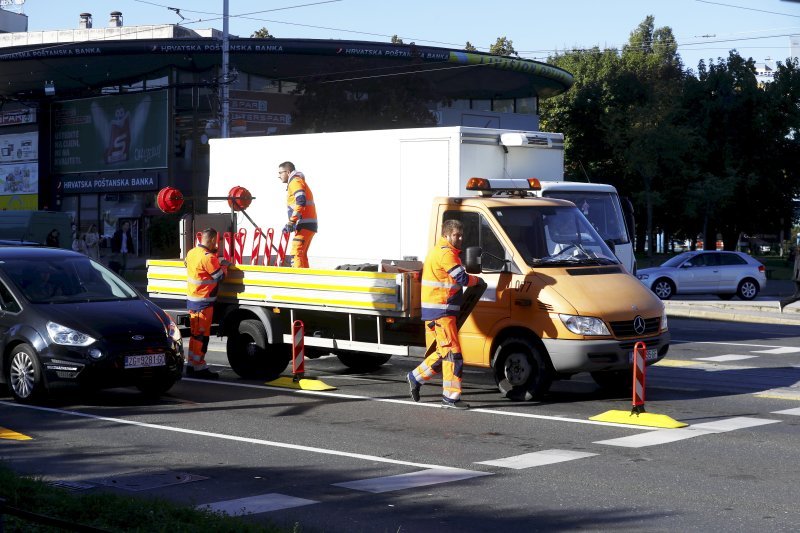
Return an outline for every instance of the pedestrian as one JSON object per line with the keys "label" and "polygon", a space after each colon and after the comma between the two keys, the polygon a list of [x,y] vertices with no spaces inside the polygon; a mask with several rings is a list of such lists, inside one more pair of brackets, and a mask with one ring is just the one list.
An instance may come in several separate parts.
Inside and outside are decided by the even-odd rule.
{"label": "pedestrian", "polygon": [[463,360],[458,337],[457,317],[462,303],[462,288],[485,284],[481,278],[468,274],[464,268],[459,257],[463,236],[463,224],[457,220],[448,220],[443,223],[441,237],[425,259],[422,275],[422,319],[427,321],[428,337],[434,337],[436,344],[436,351],[430,355],[416,368],[407,375],[411,396],[414,401],[419,401],[421,385],[441,371],[443,375],[443,392],[442,407],[464,410],[470,406],[461,400],[461,389]]}
{"label": "pedestrian", "polygon": [[85,235],[76,235],[76,237],[74,238],[71,246],[72,250],[83,254],[88,256],[88,250],[85,239]]}
{"label": "pedestrian", "polygon": [[284,228],[285,233],[294,233],[290,249],[292,266],[296,268],[309,268],[308,251],[311,242],[318,229],[316,210],[313,195],[306,182],[304,174],[296,170],[292,162],[287,161],[279,165],[278,177],[287,187],[287,199],[288,221]]}
{"label": "pedestrian", "polygon": [[85,233],[84,238],[87,250],[87,255],[98,262],[100,259],[99,245],[100,239],[96,224],[91,224],[87,232]]}
{"label": "pedestrian", "polygon": [[130,229],[130,222],[124,221],[120,228],[116,230],[112,237],[111,241],[112,257],[118,264],[113,266],[110,264],[115,271],[120,273],[126,270],[127,266],[127,257],[129,253],[134,253],[134,248],[132,235]]}
{"label": "pedestrian", "polygon": [[59,231],[56,229],[52,229],[46,237],[46,245],[49,247],[60,247],[59,239],[60,235]]}
{"label": "pedestrian", "polygon": [[794,294],[787,298],[783,299],[779,302],[781,313],[785,306],[800,300],[800,247],[797,247],[795,251],[794,264],[793,262],[792,280],[795,286]]}
{"label": "pedestrian", "polygon": [[188,348],[188,365],[186,369],[187,377],[215,380],[219,378],[219,374],[210,370],[204,359],[208,346],[215,302],[220,284],[226,273],[229,262],[218,258],[217,239],[217,231],[211,227],[201,232],[201,243],[188,252],[185,261],[187,272],[187,306],[190,316],[191,335]]}

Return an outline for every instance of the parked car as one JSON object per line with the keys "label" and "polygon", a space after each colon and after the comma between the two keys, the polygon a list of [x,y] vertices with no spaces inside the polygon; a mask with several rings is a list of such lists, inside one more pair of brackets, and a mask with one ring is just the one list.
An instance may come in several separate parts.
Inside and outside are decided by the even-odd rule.
{"label": "parked car", "polygon": [[658,267],[640,269],[636,276],[661,299],[666,300],[677,294],[697,294],[710,293],[718,295],[722,299],[730,299],[735,295],[744,300],[752,300],[767,285],[766,270],[763,264],[745,253],[724,251],[693,251],[679,254],[671,258]]}
{"label": "parked car", "polygon": [[84,255],[64,249],[24,246],[0,246],[0,382],[7,383],[10,394],[19,402],[34,402],[46,396],[50,390],[66,385],[100,388],[136,386],[145,394],[156,396],[168,391],[181,377],[184,361],[182,339],[178,327],[163,310],[141,295],[118,275]]}

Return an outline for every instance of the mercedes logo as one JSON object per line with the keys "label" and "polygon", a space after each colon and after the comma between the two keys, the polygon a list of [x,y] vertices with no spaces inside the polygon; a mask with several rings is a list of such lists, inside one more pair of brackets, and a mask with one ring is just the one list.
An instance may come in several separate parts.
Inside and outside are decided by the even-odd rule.
{"label": "mercedes logo", "polygon": [[[139,341],[144,340],[145,337],[141,335],[134,335],[130,338],[132,338],[132,340]],[[639,318],[641,317],[636,317]]]}
{"label": "mercedes logo", "polygon": [[633,321],[633,327],[636,334],[639,335],[643,334],[645,332],[646,326],[645,320],[638,314]]}

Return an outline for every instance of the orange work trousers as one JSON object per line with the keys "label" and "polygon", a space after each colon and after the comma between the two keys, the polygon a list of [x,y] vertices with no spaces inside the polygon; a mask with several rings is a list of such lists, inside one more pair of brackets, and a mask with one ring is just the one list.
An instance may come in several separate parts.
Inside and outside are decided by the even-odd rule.
{"label": "orange work trousers", "polygon": [[191,336],[189,341],[188,360],[194,370],[198,371],[209,368],[205,361],[205,357],[208,347],[213,314],[213,306],[210,306],[200,311],[190,311],[190,320]]}
{"label": "orange work trousers", "polygon": [[301,229],[296,231],[292,240],[290,250],[290,254],[292,257],[292,267],[299,268],[309,268],[309,263],[307,253],[311,242],[316,232],[304,229]]}
{"label": "orange work trousers", "polygon": [[450,401],[457,401],[461,398],[462,384],[463,359],[458,339],[457,320],[455,316],[447,316],[428,323],[428,327],[433,329],[434,336],[437,344],[436,351],[427,357],[418,367],[413,370],[413,376],[419,384],[429,381],[437,373],[441,372],[443,379],[443,397]]}

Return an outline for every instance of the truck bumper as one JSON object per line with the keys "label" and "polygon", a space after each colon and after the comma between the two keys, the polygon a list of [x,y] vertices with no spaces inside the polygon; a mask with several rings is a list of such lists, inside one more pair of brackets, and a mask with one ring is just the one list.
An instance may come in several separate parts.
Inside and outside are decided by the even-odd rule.
{"label": "truck bumper", "polygon": [[635,344],[640,341],[645,343],[648,353],[647,363],[651,364],[660,360],[668,353],[670,337],[669,332],[664,332],[660,336],[640,339],[616,340],[612,339],[596,340],[572,340],[542,339],[556,372],[569,374],[581,372],[589,372],[624,369],[631,367],[631,356]]}

